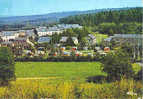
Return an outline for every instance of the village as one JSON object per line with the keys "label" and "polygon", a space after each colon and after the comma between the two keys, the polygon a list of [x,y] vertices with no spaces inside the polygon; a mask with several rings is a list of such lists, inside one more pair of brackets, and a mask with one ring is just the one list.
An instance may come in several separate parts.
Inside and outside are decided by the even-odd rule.
{"label": "village", "polygon": [[[27,30],[9,31],[4,31],[0,32],[0,46],[4,46],[9,47],[11,48],[14,54],[15,58],[28,57],[30,57],[31,58],[40,56],[41,57],[56,56],[93,56],[95,51],[99,51],[100,53],[105,55],[110,49],[111,48],[107,47],[103,50],[101,50],[101,48],[97,46],[96,45],[96,38],[94,35],[90,34],[88,34],[87,38],[88,42],[86,43],[89,43],[82,48],[82,50],[77,50],[79,49],[78,47],[79,41],[77,37],[76,36],[72,36],[71,39],[67,36],[61,36],[58,42],[60,43],[53,43],[52,36],[53,35],[58,35],[62,34],[65,30],[69,29],[73,28],[72,29],[76,28],[80,29],[83,27],[77,24],[59,24],[52,27],[46,28],[48,27],[40,27],[40,26],[35,29]],[[71,46],[66,43],[68,40],[68,39],[72,40],[74,44]],[[90,48],[89,50],[89,46],[88,44],[95,45],[94,48]]]}
{"label": "village", "polygon": [[11,0],[11,2],[6,0],[0,0],[0,12],[1,10],[0,17],[0,99],[143,99],[143,83],[142,85],[143,77],[143,42],[142,15],[143,7],[140,5],[142,2],[135,0],[131,3],[127,2],[110,0],[105,4],[106,0],[95,1],[97,0],[67,0],[63,1],[57,0],[42,0],[38,1],[34,0]]}
{"label": "village", "polygon": [[[132,47],[136,47],[141,45],[142,36],[135,34],[134,35],[128,34],[115,34],[112,36],[107,36],[103,38],[102,35],[98,36],[96,36],[100,34],[96,33],[87,33],[84,37],[75,35],[77,34],[79,33],[75,32],[75,34],[71,30],[77,29],[78,30],[84,30],[78,35],[85,34],[83,32],[87,30],[82,29],[85,27],[83,27],[78,24],[58,24],[51,27],[44,27],[40,26],[36,28],[34,28],[30,30],[7,31],[1,31],[0,34],[0,46],[3,47],[7,47],[11,48],[13,53],[16,60],[22,59],[23,60],[34,59],[47,60],[51,58],[59,58],[59,57],[65,60],[67,59],[65,58],[73,58],[78,57],[78,60],[84,58],[84,61],[89,60],[98,60],[101,56],[101,58],[111,51],[114,51],[113,46],[112,44],[111,46],[111,42],[116,42],[116,47],[120,46],[124,43],[128,43],[133,42],[136,44]],[[135,52],[133,56],[135,58],[139,56],[140,53],[139,48],[134,48]],[[137,41],[136,39],[141,39]],[[136,54],[137,52],[138,56]],[[99,43],[100,40],[100,45]]]}

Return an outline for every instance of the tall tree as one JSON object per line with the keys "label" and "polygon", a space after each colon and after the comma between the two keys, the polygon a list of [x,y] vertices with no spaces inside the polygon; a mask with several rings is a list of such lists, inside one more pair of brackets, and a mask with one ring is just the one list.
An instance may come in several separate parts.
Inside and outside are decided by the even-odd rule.
{"label": "tall tree", "polygon": [[14,63],[14,58],[13,54],[9,48],[5,47],[0,47],[0,80],[1,84],[7,83],[8,81],[16,79],[15,78],[15,70],[14,66],[15,62]]}

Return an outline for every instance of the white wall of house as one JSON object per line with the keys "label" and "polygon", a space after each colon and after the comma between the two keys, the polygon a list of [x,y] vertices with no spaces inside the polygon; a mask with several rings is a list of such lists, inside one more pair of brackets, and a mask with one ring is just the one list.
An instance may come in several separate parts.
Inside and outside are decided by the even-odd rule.
{"label": "white wall of house", "polygon": [[1,37],[3,41],[9,41],[11,39],[15,39],[17,37],[15,36],[3,36]]}
{"label": "white wall of house", "polygon": [[43,36],[50,35],[50,36],[54,34],[55,33],[59,34],[63,32],[61,31],[49,31],[45,32],[38,32],[38,33],[39,36]]}

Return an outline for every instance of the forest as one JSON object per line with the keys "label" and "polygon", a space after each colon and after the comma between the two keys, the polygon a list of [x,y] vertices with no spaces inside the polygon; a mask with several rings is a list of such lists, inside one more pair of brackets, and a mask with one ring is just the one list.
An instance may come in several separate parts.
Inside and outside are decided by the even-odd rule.
{"label": "forest", "polygon": [[101,33],[110,35],[117,34],[141,34],[142,32],[142,13],[143,8],[141,7],[136,7],[138,8],[133,8],[124,10],[114,11],[105,11],[97,13],[89,14],[85,14],[73,16],[71,16],[64,18],[60,19],[60,23],[69,24],[79,24],[83,26],[91,27],[94,32],[99,31]]}

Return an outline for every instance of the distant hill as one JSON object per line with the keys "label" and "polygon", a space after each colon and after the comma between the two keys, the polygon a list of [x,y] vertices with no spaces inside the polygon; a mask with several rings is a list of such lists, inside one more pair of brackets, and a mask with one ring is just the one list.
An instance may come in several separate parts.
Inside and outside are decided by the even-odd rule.
{"label": "distant hill", "polygon": [[42,15],[38,15],[24,16],[20,16],[4,17],[0,17],[0,23],[1,27],[3,25],[8,25],[19,24],[26,25],[24,24],[38,25],[46,23],[53,23],[58,22],[60,18],[64,18],[65,17],[77,15],[84,14],[96,13],[104,11],[113,10],[129,9],[131,8],[112,8],[110,9],[98,9],[94,10],[82,11],[75,11],[67,12],[51,13]]}

